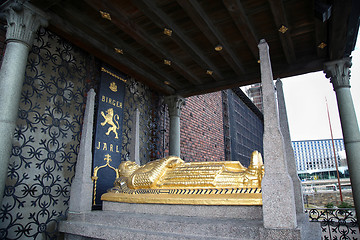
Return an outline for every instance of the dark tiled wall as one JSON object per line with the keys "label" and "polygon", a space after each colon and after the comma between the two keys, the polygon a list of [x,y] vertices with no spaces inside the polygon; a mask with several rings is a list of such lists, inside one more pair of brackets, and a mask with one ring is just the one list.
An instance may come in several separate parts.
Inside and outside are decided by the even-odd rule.
{"label": "dark tiled wall", "polygon": [[250,101],[241,90],[236,89],[234,90],[227,90],[227,97],[229,112],[230,145],[231,156],[231,160],[235,161],[236,160],[241,162],[245,166],[249,165],[251,153],[255,150],[263,153],[263,122],[262,115],[259,111]]}

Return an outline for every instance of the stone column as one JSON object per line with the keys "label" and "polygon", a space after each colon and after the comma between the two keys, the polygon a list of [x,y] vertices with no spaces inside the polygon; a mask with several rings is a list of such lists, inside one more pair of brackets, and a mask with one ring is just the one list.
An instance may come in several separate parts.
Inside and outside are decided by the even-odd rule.
{"label": "stone column", "polygon": [[353,195],[354,202],[358,219],[360,218],[360,135],[359,128],[351,94],[350,89],[350,77],[351,57],[326,63],[324,67],[324,72],[326,73],[326,77],[330,79],[336,94],[344,141],[345,148]]}
{"label": "stone column", "polygon": [[263,95],[264,130],[263,140],[265,173],[262,183],[263,213],[264,227],[270,229],[293,229],[297,227],[295,204],[293,184],[288,172],[283,137],[280,129],[275,92],[268,45],[263,38],[258,45],[259,49],[260,61],[261,79]]}
{"label": "stone column", "polygon": [[91,211],[92,207],[93,183],[91,178],[92,164],[92,155],[94,114],[95,98],[95,93],[92,88],[88,93],[87,98],[81,137],[79,153],[77,157],[76,167],[75,172],[75,176],[71,186],[70,198],[69,207],[69,212],[78,212],[76,213]]}
{"label": "stone column", "polygon": [[169,146],[170,155],[176,156],[180,157],[180,117],[182,108],[185,103],[185,99],[179,96],[175,95],[171,96],[165,97],[165,101],[168,107],[169,111],[170,121]]}
{"label": "stone column", "polygon": [[286,107],[283,89],[282,82],[279,78],[276,82],[276,87],[278,104],[280,123],[280,127],[284,142],[285,146],[285,157],[287,161],[288,172],[292,180],[294,189],[295,205],[297,214],[301,214],[304,213],[304,207],[302,193],[301,182],[298,176],[296,166],[295,158],[293,148],[291,144],[291,140],[288,122]]}
{"label": "stone column", "polygon": [[141,165],[140,156],[140,133],[139,135],[140,129],[140,113],[139,109],[136,109],[134,114],[132,117],[133,126],[132,127],[132,134],[130,142],[130,147],[129,145],[130,151],[130,160],[138,164],[139,165]]}
{"label": "stone column", "polygon": [[18,112],[22,87],[24,79],[28,55],[30,49],[33,43],[34,37],[40,26],[46,26],[47,22],[45,14],[40,10],[27,3],[22,3],[19,1],[8,1],[2,5],[2,16],[5,16],[7,23],[6,42],[7,44],[0,72],[0,147],[0,204],[2,200],[7,174],[8,164],[11,153],[13,137],[16,121],[18,117]]}

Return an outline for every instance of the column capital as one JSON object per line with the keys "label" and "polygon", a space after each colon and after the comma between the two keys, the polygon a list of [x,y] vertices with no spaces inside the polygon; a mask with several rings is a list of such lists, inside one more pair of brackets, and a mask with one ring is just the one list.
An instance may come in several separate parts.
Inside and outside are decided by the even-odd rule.
{"label": "column capital", "polygon": [[330,78],[330,81],[333,85],[334,90],[338,89],[339,88],[346,87],[350,88],[350,72],[351,74],[350,68],[352,65],[352,59],[351,57],[347,57],[345,58],[325,63],[324,66],[324,74],[325,72],[327,78]]}
{"label": "column capital", "polygon": [[185,99],[182,97],[178,95],[174,95],[170,96],[166,96],[165,99],[165,103],[168,105],[169,113],[170,116],[176,116],[180,117],[182,108],[185,104]]}
{"label": "column capital", "polygon": [[3,8],[2,15],[6,17],[7,23],[6,41],[9,42],[13,41],[17,41],[21,42],[25,44],[30,48],[33,44],[33,42],[36,32],[41,26],[46,27],[48,23],[48,16],[41,10],[30,4],[26,1],[16,0],[8,1],[1,6]]}

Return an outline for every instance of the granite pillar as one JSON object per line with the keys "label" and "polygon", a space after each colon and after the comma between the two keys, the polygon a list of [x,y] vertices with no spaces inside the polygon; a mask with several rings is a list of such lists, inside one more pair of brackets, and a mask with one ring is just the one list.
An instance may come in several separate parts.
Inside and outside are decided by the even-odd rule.
{"label": "granite pillar", "polygon": [[169,96],[165,97],[165,101],[168,107],[169,111],[170,120],[169,147],[169,154],[171,155],[180,157],[180,117],[182,108],[185,103],[185,99],[179,96],[175,95],[173,96]]}
{"label": "granite pillar", "polygon": [[136,109],[134,114],[132,117],[133,126],[132,127],[132,134],[130,142],[130,147],[129,145],[130,151],[130,160],[138,164],[139,165],[141,165],[140,156],[140,137],[139,133],[140,129],[140,113],[139,109]]}
{"label": "granite pillar", "polygon": [[326,77],[330,79],[336,94],[344,142],[351,184],[356,213],[358,218],[360,217],[360,135],[358,123],[350,90],[350,76],[351,58],[349,57],[343,59],[325,63],[324,70]]}
{"label": "granite pillar", "polygon": [[276,82],[276,87],[278,104],[280,123],[280,128],[283,136],[285,148],[285,156],[286,156],[288,172],[292,180],[294,189],[295,205],[297,214],[301,214],[304,213],[304,207],[302,193],[301,182],[298,176],[296,166],[295,158],[293,148],[291,142],[290,132],[288,122],[286,107],[283,89],[282,82],[279,78]]}
{"label": "granite pillar", "polygon": [[262,183],[263,213],[264,227],[270,229],[293,229],[297,227],[294,193],[293,183],[288,173],[284,142],[279,123],[279,118],[276,100],[268,45],[263,38],[258,45],[259,49],[260,61],[261,79],[263,95],[264,130],[263,140],[265,173]]}
{"label": "granite pillar", "polygon": [[77,159],[75,171],[75,176],[72,182],[70,196],[69,208],[69,212],[76,213],[87,212],[92,210],[93,183],[91,178],[92,162],[93,155],[92,154],[92,148],[94,116],[95,96],[96,95],[93,89],[90,89],[87,95],[86,108],[85,107],[84,119],[82,129],[82,133],[80,143],[80,147]]}
{"label": "granite pillar", "polygon": [[8,1],[1,6],[2,10],[2,15],[7,19],[6,46],[6,50],[4,55],[0,72],[0,147],[0,203],[2,200],[7,174],[8,164],[11,154],[12,144],[16,121],[18,117],[18,112],[21,93],[29,51],[33,43],[36,32],[40,26],[46,26],[47,22],[45,13],[26,2],[24,3],[15,1]]}

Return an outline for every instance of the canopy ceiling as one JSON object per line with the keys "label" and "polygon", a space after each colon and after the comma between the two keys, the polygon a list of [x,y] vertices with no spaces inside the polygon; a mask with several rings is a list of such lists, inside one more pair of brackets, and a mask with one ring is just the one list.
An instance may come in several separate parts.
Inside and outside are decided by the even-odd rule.
{"label": "canopy ceiling", "polygon": [[186,97],[193,95],[260,82],[259,58],[257,45],[262,38],[269,43],[274,78],[291,76],[323,69],[323,63],[350,55],[354,47],[359,26],[360,1],[345,0],[341,1],[303,0],[247,0],[134,0],[32,0],[31,3],[48,13],[50,17],[50,29],[65,38],[109,64],[147,84],[165,95],[178,94]]}

